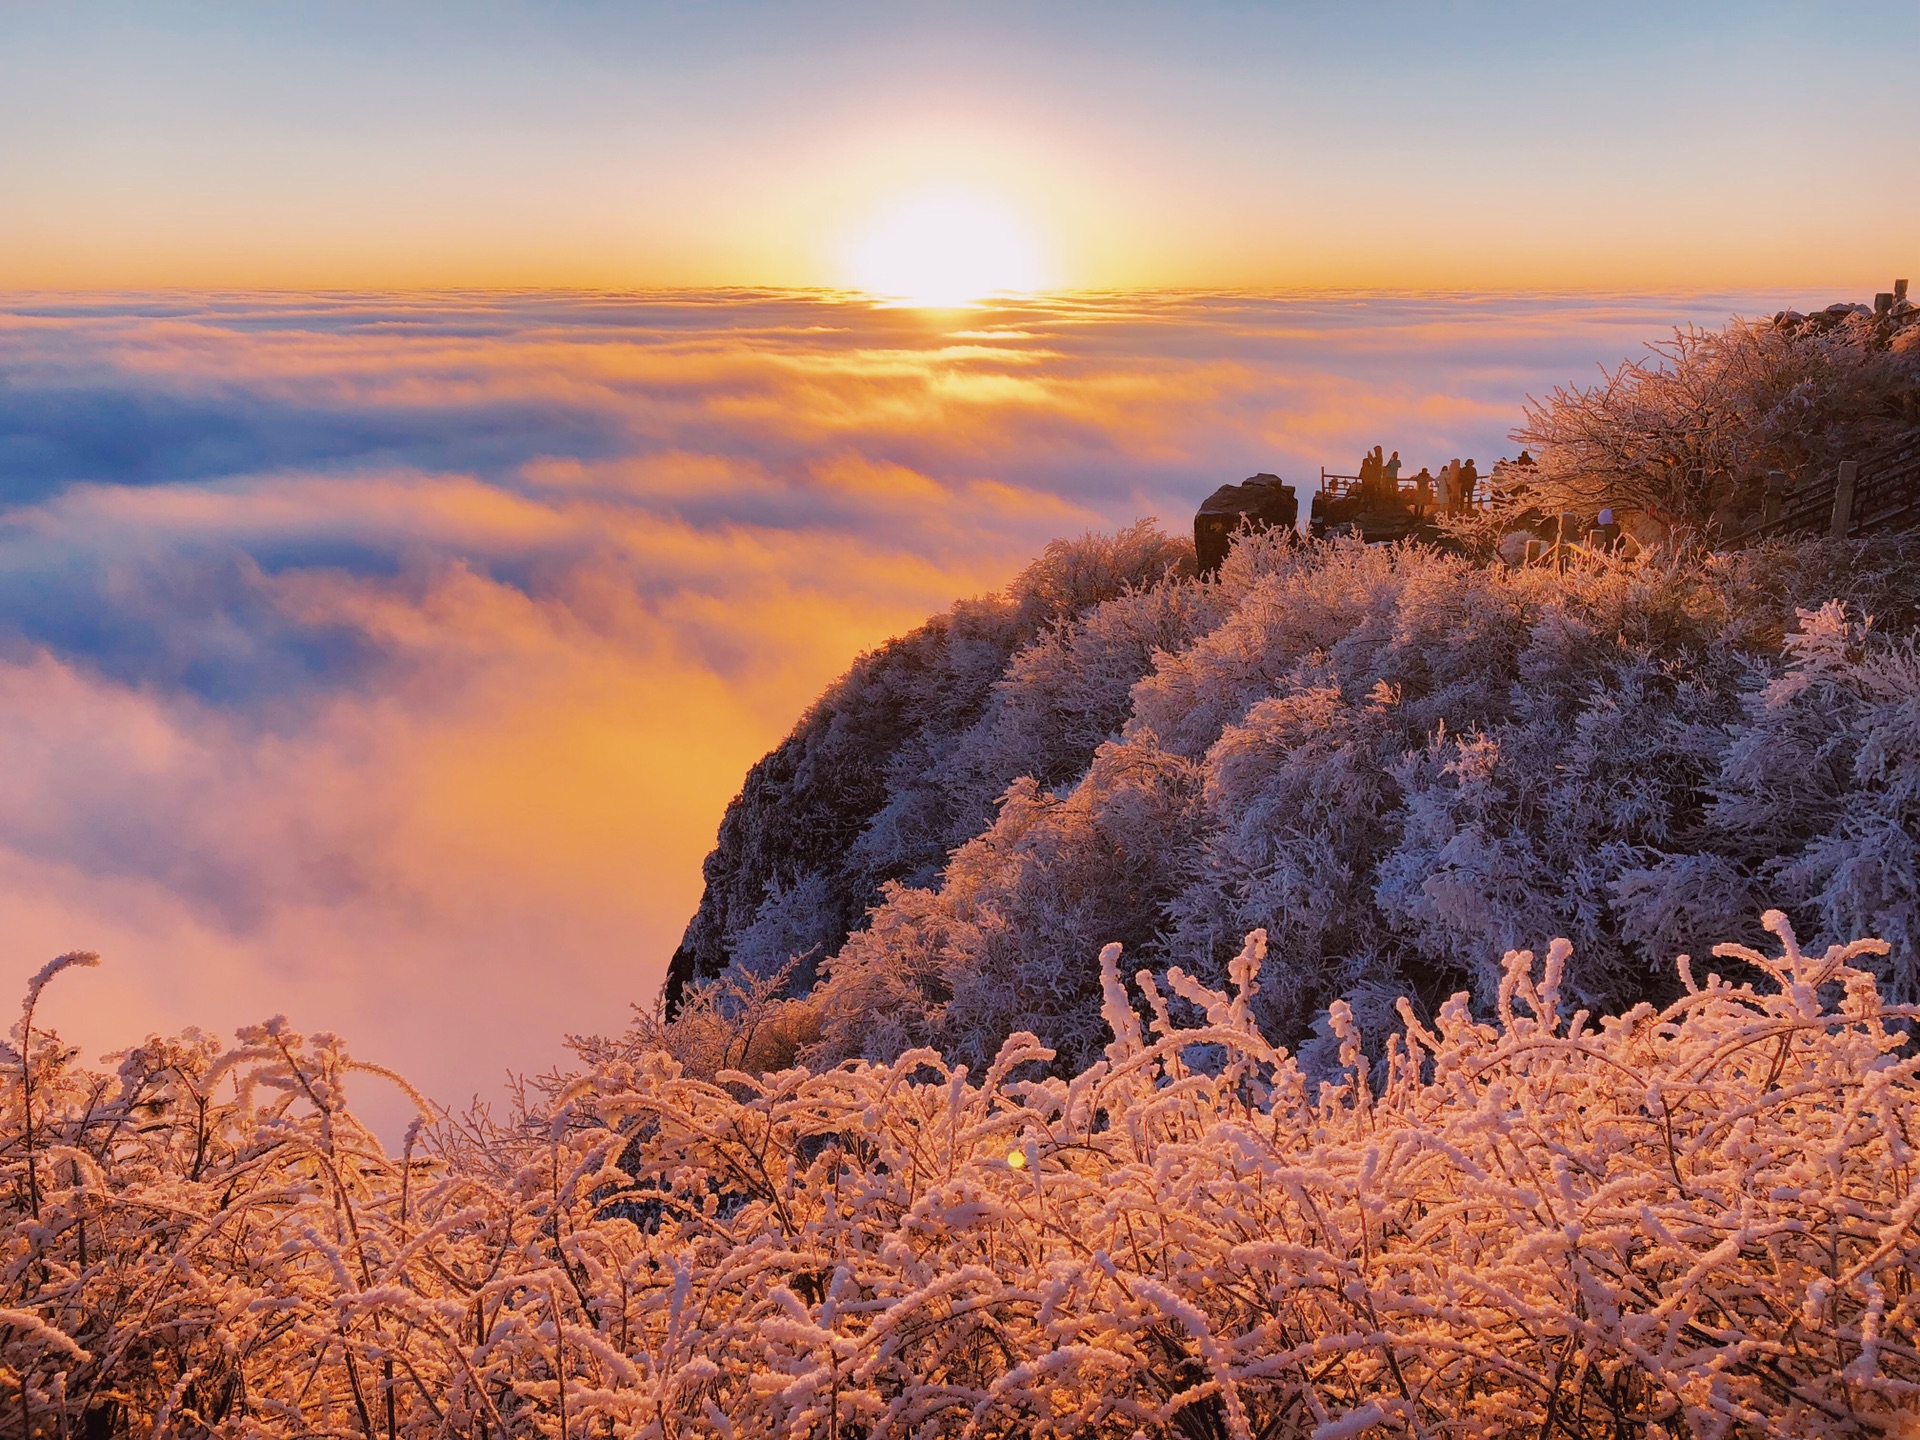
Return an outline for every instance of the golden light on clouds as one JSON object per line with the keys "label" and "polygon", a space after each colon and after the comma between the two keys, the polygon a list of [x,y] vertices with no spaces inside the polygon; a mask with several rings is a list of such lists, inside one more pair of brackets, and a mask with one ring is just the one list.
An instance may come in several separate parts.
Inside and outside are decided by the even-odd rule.
{"label": "golden light on clouds", "polygon": [[886,301],[928,308],[961,308],[995,295],[1033,294],[1055,283],[1030,227],[1001,204],[962,189],[923,192],[899,201],[881,212],[855,243],[850,257],[851,281],[856,287]]}
{"label": "golden light on clouds", "polygon": [[[449,1102],[556,1060],[562,1034],[611,1029],[653,995],[702,887],[701,859],[743,774],[852,658],[963,597],[999,587],[1049,540],[1157,514],[1173,530],[1219,481],[1267,469],[1304,484],[1382,440],[1413,461],[1497,455],[1522,398],[1681,323],[1835,299],[1825,291],[1675,302],[1621,297],[1055,296],[968,312],[962,328],[908,309],[778,293],[616,296],[539,293],[156,296],[0,303],[0,432],[14,436],[0,554],[0,905],[20,977],[65,949],[100,950],[113,968],[50,994],[45,1020],[91,1056],[178,1024],[225,1030],[281,1010],[305,1027],[334,1029]],[[1034,223],[1077,283],[1073,231],[1015,176],[971,186]],[[844,203],[832,212],[880,233],[918,191],[900,181],[893,207]],[[956,288],[1014,283],[1007,269]]]}

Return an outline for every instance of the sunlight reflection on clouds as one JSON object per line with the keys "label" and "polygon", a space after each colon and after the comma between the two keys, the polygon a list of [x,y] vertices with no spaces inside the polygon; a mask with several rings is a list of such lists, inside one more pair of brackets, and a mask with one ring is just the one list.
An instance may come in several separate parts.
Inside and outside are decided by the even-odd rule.
{"label": "sunlight reflection on clouds", "polygon": [[100,948],[111,966],[49,998],[56,1022],[91,1049],[187,1022],[223,1029],[282,1009],[455,1098],[556,1055],[562,1032],[619,1026],[627,1002],[649,999],[699,890],[698,863],[743,772],[853,656],[962,596],[998,586],[1049,538],[1156,514],[1177,530],[1211,487],[1265,468],[1304,484],[1382,442],[1417,464],[1499,455],[1522,396],[1623,357],[1676,321],[1762,308],[1737,296],[1674,302],[1612,298],[1109,296],[970,312],[946,332],[922,315],[815,296],[731,291],[721,295],[17,298],[0,313],[0,900],[22,977],[60,949]]}

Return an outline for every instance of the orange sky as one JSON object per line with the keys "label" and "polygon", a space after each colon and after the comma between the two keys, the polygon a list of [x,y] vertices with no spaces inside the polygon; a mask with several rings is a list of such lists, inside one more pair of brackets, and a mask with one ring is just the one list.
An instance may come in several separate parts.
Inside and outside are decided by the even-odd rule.
{"label": "orange sky", "polygon": [[1877,286],[1914,268],[1920,201],[1910,181],[1920,118],[1909,62],[1920,45],[1920,11],[1909,3],[1544,6],[1521,4],[981,4],[965,6],[771,3],[261,7],[87,3],[0,11],[0,287],[152,287],[858,285],[860,246],[907,197],[959,189],[1017,218],[1057,286],[1630,287]]}

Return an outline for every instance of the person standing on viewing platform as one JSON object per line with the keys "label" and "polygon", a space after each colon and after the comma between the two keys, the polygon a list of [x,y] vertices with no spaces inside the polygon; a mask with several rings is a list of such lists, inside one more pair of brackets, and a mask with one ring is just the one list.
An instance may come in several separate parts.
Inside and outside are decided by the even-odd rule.
{"label": "person standing on viewing platform", "polygon": [[1380,463],[1377,450],[1365,452],[1359,466],[1357,488],[1363,507],[1370,506],[1378,484],[1380,469]]}
{"label": "person standing on viewing platform", "polygon": [[1397,449],[1384,464],[1382,474],[1382,500],[1390,504],[1397,504],[1399,496],[1398,481],[1402,463]]}
{"label": "person standing on viewing platform", "polygon": [[1423,521],[1431,509],[1434,498],[1434,479],[1428,467],[1424,465],[1414,478],[1414,507],[1416,519]]}
{"label": "person standing on viewing platform", "polygon": [[1459,462],[1456,458],[1443,467],[1439,480],[1439,508],[1442,513],[1453,514],[1457,507],[1457,479],[1459,468]]}
{"label": "person standing on viewing platform", "polygon": [[1458,489],[1461,509],[1465,511],[1471,508],[1474,502],[1475,492],[1479,478],[1475,462],[1472,458],[1468,458],[1460,470]]}

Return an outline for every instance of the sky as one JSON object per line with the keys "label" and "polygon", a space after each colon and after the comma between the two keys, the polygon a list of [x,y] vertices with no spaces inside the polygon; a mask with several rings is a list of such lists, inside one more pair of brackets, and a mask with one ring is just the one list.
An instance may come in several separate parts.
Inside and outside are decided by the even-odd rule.
{"label": "sky", "polygon": [[1910,182],[1920,128],[1920,5],[1842,1],[1555,4],[1535,0],[1307,3],[968,0],[963,4],[678,0],[674,3],[182,3],[18,0],[0,6],[0,288],[862,286],[861,247],[917,194],[962,192],[1024,231],[1046,286],[1720,289],[1790,285],[1882,289],[1920,240],[1920,194]]}
{"label": "sky", "polygon": [[1372,442],[1400,450],[1410,466],[1503,456],[1524,397],[1628,355],[1671,324],[1831,299],[1823,292],[1763,297],[1104,295],[936,314],[789,293],[16,296],[0,303],[0,927],[17,981],[68,948],[101,951],[105,967],[60,978],[42,1016],[89,1054],[191,1024],[219,1034],[278,1013],[404,1072],[444,1103],[496,1092],[504,1072],[554,1064],[565,1034],[617,1031],[653,995],[699,895],[701,861],[741,777],[852,658],[964,597],[1000,588],[1051,539],[1155,516],[1178,532],[1215,485],[1272,470],[1310,492],[1322,465],[1350,472]]}

